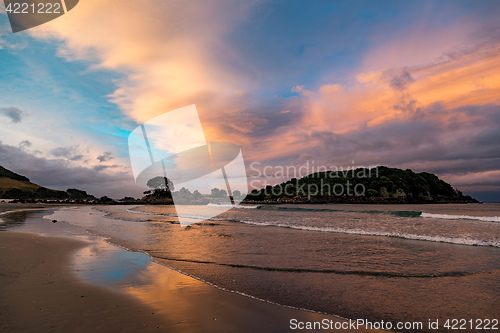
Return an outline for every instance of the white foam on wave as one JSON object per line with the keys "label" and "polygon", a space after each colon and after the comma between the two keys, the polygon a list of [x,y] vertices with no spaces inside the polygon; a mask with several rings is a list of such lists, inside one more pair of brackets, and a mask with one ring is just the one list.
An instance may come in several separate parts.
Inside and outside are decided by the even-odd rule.
{"label": "white foam on wave", "polygon": [[215,207],[223,207],[228,208],[245,209],[256,209],[260,206],[256,205],[252,206],[253,205],[237,205],[219,204],[214,204],[210,203],[206,206]]}
{"label": "white foam on wave", "polygon": [[[260,206],[256,205],[253,206],[249,205],[231,205],[215,204],[211,204],[211,203],[206,206],[213,207],[223,207],[228,208],[228,207],[232,208],[241,209],[256,209]],[[174,216],[178,216],[177,215],[168,213],[162,213],[148,212],[135,210],[131,209],[127,209],[126,212],[135,214],[152,215]],[[203,218],[205,219],[207,217],[199,216],[195,218]],[[191,217],[187,215],[186,215],[182,215],[182,217]],[[192,215],[195,216],[197,215]]]}
{"label": "white foam on wave", "polygon": [[158,213],[150,212],[138,211],[130,209],[127,209],[126,212],[135,214],[152,215],[163,215],[168,216],[171,214],[163,213]]}
{"label": "white foam on wave", "polygon": [[181,214],[181,215],[170,213],[160,213],[146,212],[140,211],[126,210],[127,212],[135,214],[154,215],[166,216],[173,217],[178,217],[194,219],[199,220],[221,221],[226,221],[223,219],[211,218],[206,216],[200,215],[193,215]]}
{"label": "white foam on wave", "polygon": [[493,222],[500,223],[500,217],[498,216],[479,216],[459,215],[437,214],[422,212],[421,217],[428,218],[444,219],[457,220],[474,220],[486,222]]}
{"label": "white foam on wave", "polygon": [[5,222],[2,218],[1,216],[7,214],[11,213],[12,212],[16,212],[14,211],[7,211],[5,212],[0,212],[0,224]]}
{"label": "white foam on wave", "polygon": [[278,224],[241,221],[242,223],[259,226],[270,226],[281,227],[300,230],[337,233],[368,236],[380,236],[402,238],[412,240],[416,240],[437,242],[473,246],[483,246],[496,247],[500,248],[500,241],[493,241],[462,237],[449,237],[434,235],[422,235],[399,232],[392,232],[371,230],[355,229],[324,227],[317,227],[298,225]]}
{"label": "white foam on wave", "polygon": [[[377,236],[401,238],[405,239],[414,240],[437,242],[473,246],[487,246],[500,248],[500,240],[485,240],[468,237],[452,237],[437,235],[424,235],[393,231],[373,230],[368,230],[356,228],[314,227],[316,226],[298,225],[279,223],[257,222],[249,221],[233,221],[256,226],[268,226],[281,227],[299,230],[309,231],[326,232],[368,236]],[[489,222],[500,222],[500,217],[454,215],[440,214],[433,214],[422,212],[422,217],[448,219],[460,219],[477,220]],[[201,215],[181,215],[181,217],[199,220],[220,221],[224,221],[228,219],[209,218]],[[175,214],[158,213],[154,213],[135,211],[130,211],[131,213],[153,215],[166,215],[175,217]],[[212,205],[216,207],[221,205]]]}
{"label": "white foam on wave", "polygon": [[216,219],[201,215],[196,215],[184,214],[176,215],[172,214],[172,216],[180,217],[183,218],[187,218],[199,220],[216,220]]}

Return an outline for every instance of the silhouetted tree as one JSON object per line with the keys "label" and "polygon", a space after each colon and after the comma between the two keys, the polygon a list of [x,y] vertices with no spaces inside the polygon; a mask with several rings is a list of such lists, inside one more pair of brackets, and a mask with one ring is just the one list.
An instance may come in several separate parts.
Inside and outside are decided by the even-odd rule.
{"label": "silhouetted tree", "polygon": [[197,190],[196,189],[193,193],[193,196],[195,200],[199,200],[203,198],[202,194]]}
{"label": "silhouetted tree", "polygon": [[99,197],[99,201],[103,203],[110,203],[114,201],[114,200],[106,196],[104,196],[100,198]]}
{"label": "silhouetted tree", "polygon": [[156,191],[157,190],[167,191],[172,192],[174,191],[174,185],[168,178],[159,176],[149,180],[146,185],[150,188]]}

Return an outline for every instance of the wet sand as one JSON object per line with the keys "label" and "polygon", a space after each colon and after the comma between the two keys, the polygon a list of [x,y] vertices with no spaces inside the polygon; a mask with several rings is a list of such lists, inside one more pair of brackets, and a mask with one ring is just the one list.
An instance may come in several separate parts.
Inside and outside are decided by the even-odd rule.
{"label": "wet sand", "polygon": [[[336,317],[287,308],[217,289],[154,262],[143,275],[157,278],[157,283],[128,288],[128,290],[117,291],[82,282],[75,273],[74,256],[85,252],[91,244],[67,238],[45,237],[30,233],[0,232],[0,332],[44,332],[48,331],[95,332],[135,332],[139,331],[200,332],[285,332],[290,331],[290,320],[294,318],[300,322],[324,321],[343,322]],[[359,332],[365,330],[341,330],[347,332]]]}
{"label": "wet sand", "polygon": [[64,206],[71,206],[71,204],[55,204],[47,203],[49,204],[41,203],[13,203],[1,202],[1,199],[0,202],[0,214],[2,214],[13,211],[30,210],[36,209],[53,208]]}
{"label": "wet sand", "polygon": [[0,332],[13,332],[24,331],[33,332],[56,331],[86,332],[93,331],[109,331],[136,332],[140,330],[157,330],[156,326],[164,326],[166,322],[152,316],[148,308],[132,298],[79,282],[71,270],[71,254],[89,244],[69,239],[46,237],[31,234],[4,232],[0,234],[0,303]]}

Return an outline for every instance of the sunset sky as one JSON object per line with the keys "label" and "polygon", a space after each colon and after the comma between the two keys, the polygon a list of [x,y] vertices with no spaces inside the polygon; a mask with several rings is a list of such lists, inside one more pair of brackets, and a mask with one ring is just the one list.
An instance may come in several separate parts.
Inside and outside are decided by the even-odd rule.
{"label": "sunset sky", "polygon": [[12,34],[2,2],[0,9],[0,165],[26,176],[37,184],[56,189],[81,188],[97,196],[107,195],[116,199],[127,195],[139,197],[143,190],[135,185],[131,171],[127,145],[128,134],[139,124],[163,113],[196,103],[207,140],[233,142],[241,146],[246,163],[259,162],[263,165],[302,165],[308,161],[327,166],[378,165],[432,172],[464,192],[486,201],[500,201],[500,1],[229,1],[99,0],[80,0],[79,4],[64,16],[33,29]]}

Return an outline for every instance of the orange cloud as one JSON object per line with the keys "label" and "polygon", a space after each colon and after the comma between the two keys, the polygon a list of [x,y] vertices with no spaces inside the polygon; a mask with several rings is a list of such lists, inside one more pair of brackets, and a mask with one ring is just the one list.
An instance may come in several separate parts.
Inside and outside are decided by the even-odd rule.
{"label": "orange cloud", "polygon": [[[138,122],[143,122],[165,112],[188,105],[193,104],[193,100],[210,99],[213,95],[238,96],[248,83],[226,64],[238,57],[222,41],[222,36],[226,33],[238,22],[245,19],[248,9],[253,2],[240,3],[220,2],[132,1],[119,0],[111,1],[88,0],[82,2],[69,14],[31,31],[34,37],[46,39],[55,38],[65,41],[59,53],[68,59],[78,59],[91,60],[95,63],[94,67],[119,72],[125,74],[125,78],[116,82],[119,88],[108,98],[115,103],[129,116]],[[222,53],[224,58],[217,57]]]}
{"label": "orange cloud", "polygon": [[[329,130],[339,134],[381,124],[392,120],[413,117],[418,110],[429,107],[438,102],[445,108],[449,110],[468,105],[500,103],[500,47],[491,46],[472,53],[468,53],[432,65],[367,71],[356,75],[357,82],[349,86],[344,86],[337,84],[322,85],[317,92],[309,92],[304,97],[307,115],[304,119],[304,126],[318,130]],[[457,113],[439,115],[443,121],[451,115],[456,119]]]}
{"label": "orange cloud", "polygon": [[[322,141],[311,134],[318,132],[343,134],[381,125],[396,120],[407,120],[413,117],[435,118],[440,123],[452,118],[466,124],[472,116],[445,112],[464,105],[499,103],[500,81],[500,50],[497,44],[482,37],[471,36],[470,31],[479,31],[477,20],[464,19],[435,33],[435,27],[422,24],[389,39],[383,32],[373,34],[374,48],[366,54],[360,67],[346,80],[350,84],[328,83],[310,91],[299,84],[291,89],[301,95],[283,101],[276,113],[285,119],[293,119],[284,123],[249,108],[257,108],[250,92],[260,86],[242,74],[234,64],[246,58],[224,43],[224,37],[238,22],[246,19],[253,2],[237,4],[232,2],[197,3],[150,1],[111,1],[85,0],[71,13],[29,32],[38,38],[56,38],[64,41],[60,54],[66,58],[92,60],[96,68],[121,72],[125,76],[116,82],[118,88],[108,98],[120,107],[126,115],[138,122],[143,122],[162,113],[196,103],[208,141],[232,141],[249,148],[244,150],[248,158],[263,160],[301,154],[318,146]],[[443,107],[439,114],[421,113],[437,103]]]}

